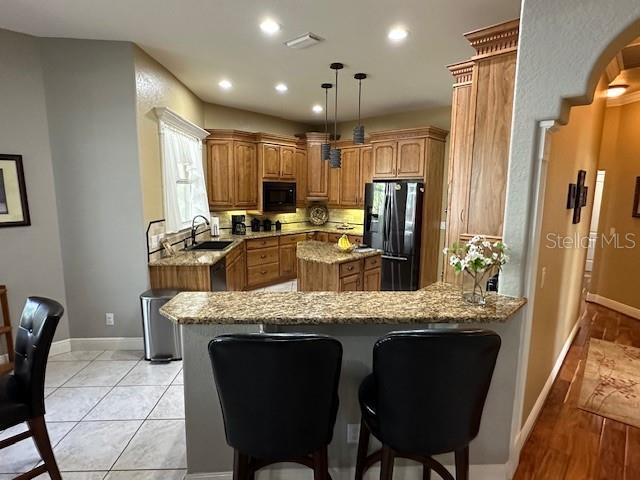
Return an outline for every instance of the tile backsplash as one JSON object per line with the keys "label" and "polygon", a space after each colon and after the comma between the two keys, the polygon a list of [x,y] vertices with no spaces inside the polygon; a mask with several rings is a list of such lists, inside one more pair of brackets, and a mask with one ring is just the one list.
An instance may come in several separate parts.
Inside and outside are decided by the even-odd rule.
{"label": "tile backsplash", "polygon": [[[297,223],[302,227],[307,225],[309,216],[307,208],[298,208],[295,213],[270,214],[258,215],[242,210],[235,210],[211,212],[211,217],[216,216],[220,218],[220,227],[223,233],[231,233],[231,215],[246,215],[245,223],[249,229],[252,218],[257,218],[261,220],[268,218],[274,222],[278,220],[283,224],[288,224],[292,227]],[[173,245],[176,251],[182,250],[184,246],[184,239],[190,236],[190,229],[185,229],[179,232],[166,234],[164,220],[150,225],[147,236],[149,256],[149,261],[165,256],[160,244],[152,247],[152,238],[157,236],[160,241],[166,239]],[[357,226],[364,225],[364,211],[360,209],[330,209],[328,223],[336,225],[346,223]],[[201,227],[199,231],[203,232],[205,228]]]}

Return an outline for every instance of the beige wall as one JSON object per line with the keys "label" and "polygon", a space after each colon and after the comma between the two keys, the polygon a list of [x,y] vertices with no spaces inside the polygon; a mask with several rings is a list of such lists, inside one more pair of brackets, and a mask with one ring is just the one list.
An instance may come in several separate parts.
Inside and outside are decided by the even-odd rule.
{"label": "beige wall", "polygon": [[[533,315],[530,349],[522,421],[526,420],[557,360],[558,356],[578,318],[581,296],[582,282],[587,249],[578,245],[559,249],[558,237],[588,236],[595,182],[606,102],[600,93],[592,105],[576,107],[571,110],[569,123],[552,134],[545,197],[537,284]],[[579,224],[572,224],[572,210],[565,209],[568,185],[575,182],[579,169],[587,170],[586,184],[589,188],[587,207],[582,210],[582,218]],[[546,269],[545,281],[542,287],[542,268]]]}
{"label": "beige wall", "polygon": [[613,228],[619,236],[620,246],[633,246],[624,239],[627,234],[635,244],[635,248],[620,248],[600,242],[596,251],[592,281],[590,292],[636,308],[640,308],[640,299],[636,283],[630,280],[629,273],[640,271],[640,219],[632,216],[636,177],[640,176],[640,102],[607,109],[606,124],[604,131],[600,168],[606,171],[598,232],[608,236]]}
{"label": "beige wall", "polygon": [[251,132],[263,132],[293,136],[298,133],[302,133],[315,129],[306,124],[292,121],[277,117],[239,109],[213,104],[206,103],[204,107],[204,128],[211,129],[233,129]]}
{"label": "beige wall", "polygon": [[[367,118],[362,120],[366,133],[392,129],[398,129],[428,126],[433,126],[449,130],[451,122],[451,106],[415,110]],[[338,132],[342,138],[351,138],[353,133],[353,128],[357,125],[357,121],[350,121],[337,124]]]}
{"label": "beige wall", "polygon": [[160,154],[160,144],[158,132],[158,123],[152,108],[163,106],[169,108],[188,120],[202,127],[204,123],[204,103],[165,68],[139,48],[134,46],[135,75],[136,81],[137,124],[138,133],[139,155],[142,188],[144,225],[151,221],[164,218],[163,207],[162,174]]}

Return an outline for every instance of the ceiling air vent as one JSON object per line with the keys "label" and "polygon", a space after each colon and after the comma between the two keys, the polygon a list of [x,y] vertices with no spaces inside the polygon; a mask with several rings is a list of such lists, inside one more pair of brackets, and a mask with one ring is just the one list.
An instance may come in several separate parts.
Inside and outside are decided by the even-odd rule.
{"label": "ceiling air vent", "polygon": [[315,45],[323,41],[324,39],[313,33],[309,32],[300,36],[285,42],[285,45],[290,48],[298,49],[302,49],[310,47]]}

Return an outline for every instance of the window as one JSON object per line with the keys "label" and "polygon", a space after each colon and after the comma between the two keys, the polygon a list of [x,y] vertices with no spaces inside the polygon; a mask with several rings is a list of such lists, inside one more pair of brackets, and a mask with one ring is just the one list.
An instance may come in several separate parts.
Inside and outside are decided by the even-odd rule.
{"label": "window", "polygon": [[183,119],[169,109],[163,108],[155,108],[159,124],[163,178],[164,208],[166,232],[171,233],[190,227],[193,218],[199,214],[209,218],[209,208],[202,160],[203,150],[202,139],[207,136],[207,132],[199,127]]}

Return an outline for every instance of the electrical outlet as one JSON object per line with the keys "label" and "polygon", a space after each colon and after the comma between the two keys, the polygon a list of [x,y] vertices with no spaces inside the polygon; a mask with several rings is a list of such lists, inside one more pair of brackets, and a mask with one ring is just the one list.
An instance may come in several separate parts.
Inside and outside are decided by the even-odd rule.
{"label": "electrical outlet", "polygon": [[541,271],[540,289],[543,289],[544,287],[546,276],[546,267],[543,267]]}
{"label": "electrical outlet", "polygon": [[160,242],[161,236],[162,235],[152,235],[150,241],[151,239],[151,248],[153,249],[158,248]]}
{"label": "electrical outlet", "polygon": [[348,424],[347,427],[347,443],[350,444],[357,444],[358,442],[360,430],[360,424]]}
{"label": "electrical outlet", "polygon": [[106,313],[105,317],[106,325],[109,326],[114,326],[115,324],[114,313]]}

